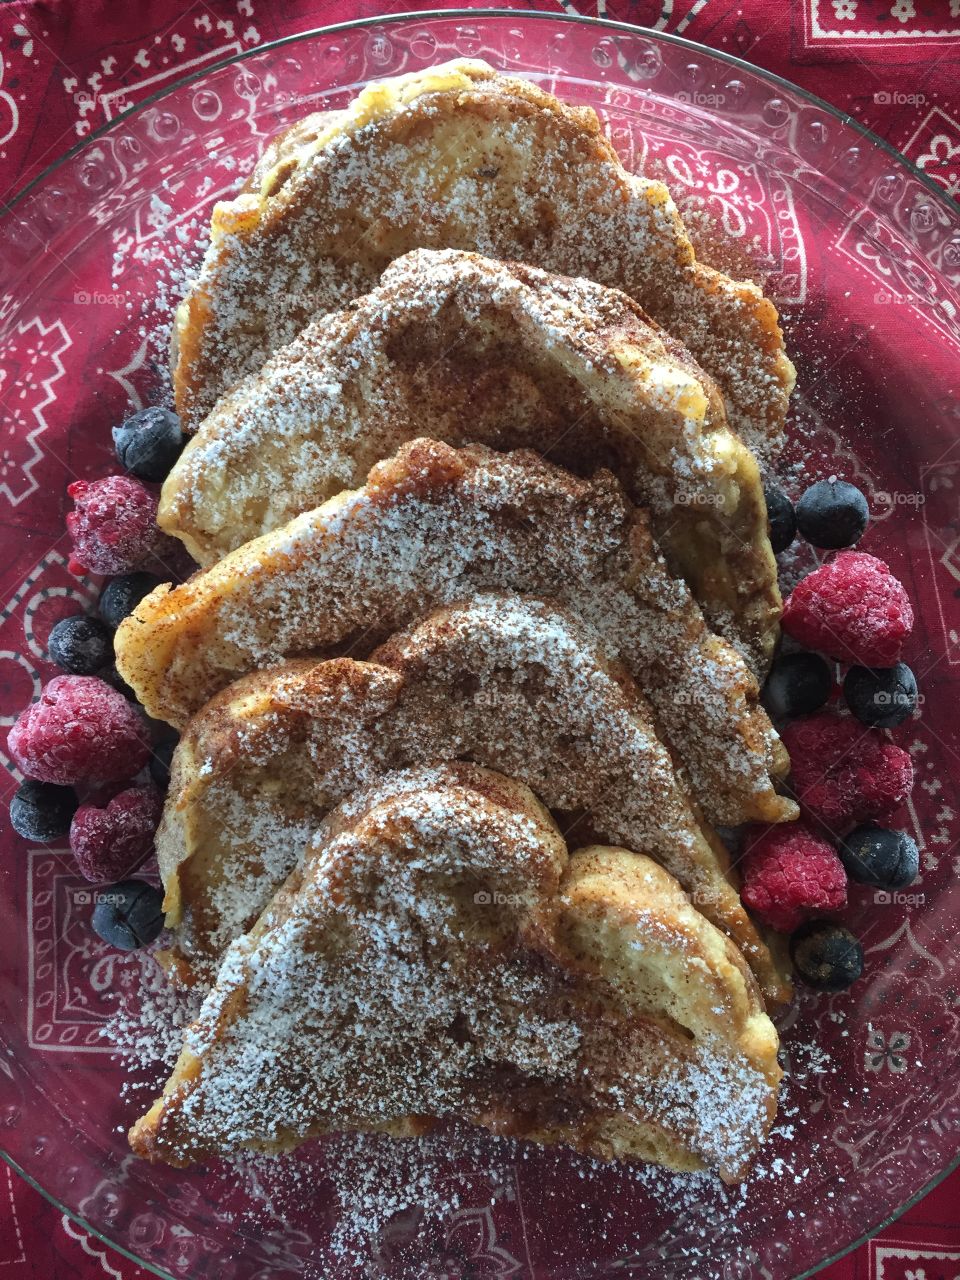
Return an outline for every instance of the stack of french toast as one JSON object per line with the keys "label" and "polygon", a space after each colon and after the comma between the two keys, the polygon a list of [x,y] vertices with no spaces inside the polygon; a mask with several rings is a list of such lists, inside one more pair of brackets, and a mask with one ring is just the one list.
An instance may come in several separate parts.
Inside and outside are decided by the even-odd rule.
{"label": "stack of french toast", "polygon": [[612,1160],[643,1160],[742,1179],[774,1120],[780,1072],[771,1010],[791,995],[784,957],[744,908],[722,828],[793,821],[797,806],[777,789],[790,764],[757,694],[777,639],[780,602],[760,473],[780,451],[793,376],[774,309],[758,288],[700,264],[665,186],[626,172],[594,116],[478,62],[460,61],[367,87],[347,109],[307,117],[271,143],[237,197],[215,207],[209,251],[176,317],[173,369],[177,408],[193,436],[164,485],[159,521],[201,565],[192,579],[148,594],[117,632],[117,667],[150,714],[181,730],[158,844],[172,979],[208,992],[163,1095],[130,1132],[136,1153],[180,1165],[246,1149],[276,1153],[336,1129],[412,1135],[455,1121]]}

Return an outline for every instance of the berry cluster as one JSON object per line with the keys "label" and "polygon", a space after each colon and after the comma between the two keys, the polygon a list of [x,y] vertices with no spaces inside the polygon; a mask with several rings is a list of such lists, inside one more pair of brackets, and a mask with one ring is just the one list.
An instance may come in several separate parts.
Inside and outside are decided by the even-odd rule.
{"label": "berry cluster", "polygon": [[[880,559],[851,549],[866,530],[869,512],[864,495],[853,485],[832,478],[810,486],[795,507],[780,489],[766,490],[771,544],[779,554],[799,535],[818,548],[839,552],[800,582],[784,605],[783,630],[808,651],[787,653],[775,662],[763,691],[764,704],[778,722],[792,762],[791,787],[804,815],[800,823],[748,835],[743,862],[743,902],[774,929],[792,933],[791,951],[799,973],[820,990],[843,990],[862,972],[863,951],[849,931],[816,916],[844,908],[849,880],[889,889],[904,887],[919,873],[918,847],[905,833],[882,826],[909,795],[914,778],[909,755],[881,733],[910,717],[918,701],[917,682],[900,654],[913,626],[913,612],[904,588]],[[161,895],[149,883],[126,879],[151,853],[175,743],[153,742],[145,719],[114,667],[112,633],[160,581],[142,567],[159,546],[156,499],[141,481],[160,481],[185,443],[175,414],[154,407],[131,417],[113,431],[117,455],[127,474],[69,486],[77,507],[66,519],[74,544],[70,569],[115,574],[101,589],[97,617],[68,616],[51,628],[49,658],[63,671],[16,720],[8,739],[11,754],[27,778],[11,802],[11,823],[25,839],[45,843],[68,836],[80,872],[94,883],[117,882],[93,914],[98,934],[122,949],[141,946],[157,937],[163,926]],[[853,718],[824,709],[834,692],[834,673],[826,659],[847,664],[842,693]]]}
{"label": "berry cluster", "polygon": [[33,843],[50,843],[67,837],[81,875],[94,883],[110,885],[110,893],[101,896],[93,915],[94,930],[109,943],[127,950],[153,941],[163,928],[162,893],[146,881],[126,878],[150,856],[160,818],[175,743],[167,738],[156,742],[144,714],[114,667],[113,632],[161,580],[142,568],[162,547],[164,536],[156,526],[157,499],[141,481],[160,482],[183,449],[184,439],[176,415],[163,408],[148,408],[112,430],[118,459],[127,473],[93,481],[77,480],[67,488],[76,508],[67,515],[67,528],[73,540],[70,571],[112,574],[100,593],[96,616],[74,615],[59,620],[50,630],[47,645],[49,660],[63,672],[44,685],[39,700],[23,711],[8,734],[8,750],[26,778],[10,802],[11,823],[20,836]]}
{"label": "berry cluster", "polygon": [[[778,723],[791,760],[790,786],[804,819],[789,827],[760,832],[747,840],[743,861],[743,901],[770,927],[793,934],[791,950],[797,970],[812,986],[840,991],[861,975],[863,952],[850,931],[816,916],[846,907],[848,879],[886,889],[904,888],[920,871],[917,846],[906,833],[884,827],[911,793],[914,772],[909,754],[882,733],[911,717],[919,700],[916,678],[900,656],[913,627],[913,610],[904,588],[882,560],[850,548],[864,535],[869,513],[865,496],[850,483],[832,479],[811,485],[794,508],[781,490],[766,490],[772,548],[779,554],[799,533],[814,546],[839,553],[801,580],[784,604],[783,631],[807,651],[785,653],[773,664],[763,692],[764,705]],[[834,669],[829,661],[848,665],[841,689],[850,717],[826,706],[835,691]]]}

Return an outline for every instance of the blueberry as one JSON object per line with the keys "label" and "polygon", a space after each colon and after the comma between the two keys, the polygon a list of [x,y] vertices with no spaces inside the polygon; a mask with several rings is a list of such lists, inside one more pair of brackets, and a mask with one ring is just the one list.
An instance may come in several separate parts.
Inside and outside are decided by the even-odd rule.
{"label": "blueberry", "polygon": [[765,486],[764,490],[769,526],[769,534],[771,546],[775,554],[779,554],[788,548],[795,538],[797,527],[796,515],[792,502],[782,490],[773,486]]}
{"label": "blueberry", "polygon": [[149,764],[150,775],[160,788],[167,788],[169,784],[171,759],[177,745],[177,740],[168,740],[155,745]]}
{"label": "blueberry", "polygon": [[26,840],[38,843],[48,843],[66,836],[69,831],[72,818],[78,807],[78,800],[72,788],[27,779],[16,791],[10,805],[10,821],[15,831]]}
{"label": "blueberry", "polygon": [[849,930],[824,920],[814,920],[804,924],[791,935],[790,954],[798,975],[810,986],[822,991],[835,992],[845,990],[860,977],[863,971],[864,956],[861,944]]}
{"label": "blueberry", "polygon": [[98,606],[101,617],[108,626],[114,629],[134,610],[141,600],[161,582],[160,578],[145,572],[136,572],[115,577],[107,582],[100,594]]}
{"label": "blueberry", "polygon": [[839,845],[839,854],[850,877],[858,882],[886,889],[904,888],[914,881],[919,871],[919,850],[913,839],[904,832],[882,828],[873,824],[864,824],[847,835]]}
{"label": "blueberry", "polygon": [[849,670],[843,684],[844,697],[853,715],[864,724],[880,728],[891,728],[900,724],[912,714],[917,704],[918,691],[915,677],[911,669],[905,663],[897,663],[894,667],[873,669],[854,665]]}
{"label": "blueberry", "polygon": [[767,678],[762,695],[763,704],[771,715],[780,718],[809,714],[821,708],[829,697],[833,686],[833,678],[830,667],[825,660],[817,655],[808,653],[795,653],[782,656],[775,661]]}
{"label": "blueberry", "polygon": [[869,510],[865,496],[857,487],[847,482],[833,479],[815,483],[804,492],[796,507],[797,526],[802,536],[814,546],[824,549],[835,549],[852,546],[859,541],[867,525]]}
{"label": "blueberry", "polygon": [[152,406],[136,413],[111,430],[118,460],[128,473],[147,481],[161,481],[166,477],[182,451],[185,441],[177,415],[170,410],[159,406]]}
{"label": "blueberry", "polygon": [[81,615],[75,615],[59,620],[51,629],[48,639],[48,649],[51,660],[63,670],[72,674],[88,676],[93,674],[112,660],[113,652],[112,638],[109,629],[98,619]]}
{"label": "blueberry", "polygon": [[97,893],[97,901],[92,918],[92,927],[99,937],[109,944],[123,950],[133,950],[149,944],[158,937],[164,926],[164,914],[162,908],[163,895],[160,890],[143,881],[132,879],[123,881]]}
{"label": "blueberry", "polygon": [[130,702],[139,705],[136,693],[121,677],[115,665],[112,665],[97,672],[97,677],[109,685]]}

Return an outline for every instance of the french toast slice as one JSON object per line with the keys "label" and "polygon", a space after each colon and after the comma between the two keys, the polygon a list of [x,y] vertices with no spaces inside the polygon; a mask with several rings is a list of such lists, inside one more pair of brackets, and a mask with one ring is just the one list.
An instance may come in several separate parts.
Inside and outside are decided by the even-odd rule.
{"label": "french toast slice", "polygon": [[594,632],[545,600],[492,593],[444,607],[389,640],[366,662],[345,659],[293,661],[244,677],[215,697],[188,725],[175,753],[167,805],[156,842],[169,927],[175,931],[174,969],[189,982],[214,972],[227,945],[251,926],[303,854],[310,835],[332,806],[394,768],[464,758],[497,770],[529,786],[565,827],[586,838],[643,850],[674,875],[699,911],[737,942],[770,1005],[788,1001],[792,989],[742,905],[727,850],[701,816],[684,773],[660,739],[653,710],[624,667],[603,657]]}
{"label": "french toast slice", "polygon": [[400,771],[347,801],[322,825],[299,866],[249,932],[232,945],[161,1097],[130,1132],[131,1147],[140,1156],[180,1166],[242,1150],[280,1152],[322,1133],[347,1130],[413,1135],[450,1120],[542,1142],[563,1143],[602,1159],[654,1161],[677,1169],[715,1168],[731,1183],[744,1176],[774,1117],[779,1079],[778,1040],[749,970],[735,946],[692,907],[674,879],[641,853],[595,846],[570,855],[551,817],[528,789],[495,773],[462,763]]}
{"label": "french toast slice", "polygon": [[788,767],[786,754],[758,700],[758,683],[737,651],[709,630],[685,583],[670,577],[642,511],[633,507],[609,472],[584,481],[525,451],[502,455],[479,445],[456,449],[436,441],[413,441],[372,471],[365,487],[343,495],[246,545],[176,588],[159,586],[122,622],[115,639],[118,669],[151,715],[181,727],[215,693],[241,675],[291,656],[366,656],[390,634],[436,607],[490,587],[550,597],[595,628],[609,656],[621,660],[644,691],[691,777],[693,788],[709,820],[726,826],[753,819],[776,822],[795,817],[796,807],[772,786]]}
{"label": "french toast slice", "polygon": [[764,457],[779,452],[794,371],[787,358],[775,308],[752,282],[735,280],[699,262],[665,184],[627,172],[591,109],[564,104],[530,82],[498,73],[481,61],[463,60],[368,85],[346,109],[327,120],[311,116],[275,145],[276,161],[259,167],[258,184],[213,208],[211,244],[198,277],[177,311],[173,373],[177,408],[188,428],[196,427],[224,393],[291,339],[315,313],[336,310],[372,287],[390,261],[415,248],[462,248],[620,287],[688,348],[722,389],[732,427]]}
{"label": "french toast slice", "polygon": [[465,252],[421,250],[391,264],[378,287],[342,311],[319,318],[217,404],[196,433],[164,483],[158,521],[204,566],[345,490],[362,484],[371,467],[414,437],[427,436],[458,446],[476,442],[504,450],[528,447],[584,476],[607,464],[620,479],[632,501],[651,509],[654,532],[673,572],[686,579],[711,625],[750,657],[755,671],[765,673],[776,642],[781,604],[759,468],[751,452],[727,425],[721,393],[680,344],[649,322],[635,302],[619,290]]}

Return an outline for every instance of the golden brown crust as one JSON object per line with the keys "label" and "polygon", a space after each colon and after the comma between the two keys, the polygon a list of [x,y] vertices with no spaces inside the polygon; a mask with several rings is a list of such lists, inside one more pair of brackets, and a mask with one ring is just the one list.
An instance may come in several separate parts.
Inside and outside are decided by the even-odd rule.
{"label": "golden brown crust", "polygon": [[727,850],[701,817],[685,776],[660,738],[654,711],[625,669],[605,658],[593,633],[549,602],[494,593],[442,608],[380,647],[366,663],[340,658],[324,663],[292,662],[246,677],[217,696],[186,728],[175,757],[168,802],[157,845],[168,916],[183,958],[204,969],[219,962],[226,945],[250,926],[300,857],[313,828],[336,801],[391,769],[430,761],[467,758],[526,783],[570,829],[590,830],[595,838],[642,851],[666,866],[703,913],[742,947],[770,1004],[790,999],[790,981],[779,972],[739,899]]}
{"label": "golden brown crust", "polygon": [[[280,1152],[331,1129],[413,1135],[449,1118],[610,1159],[644,1159],[741,1179],[774,1120],[778,1045],[750,966],[774,1001],[788,989],[739,900],[725,848],[701,817],[787,819],[794,811],[770,783],[786,761],[741,656],[709,631],[680,574],[705,604],[709,618],[764,669],[775,638],[779,602],[756,460],[737,436],[775,453],[792,378],[773,308],[757,291],[699,265],[665,187],[626,175],[592,115],[478,65],[459,64],[365,91],[349,111],[307,118],[272,142],[235,200],[217,207],[205,270],[178,313],[173,355],[176,397],[189,427],[208,398],[252,370],[194,440],[165,490],[160,519],[206,560],[235,548],[214,570],[147,598],[117,634],[118,663],[149,707],[177,721],[215,694],[180,742],[157,850],[179,945],[167,960],[186,979],[235,937],[163,1096],[129,1135],[137,1154],[178,1165],[238,1150]],[[366,486],[319,506],[414,434],[417,418],[439,439],[531,446],[587,474],[608,460],[652,514],[670,565],[610,474],[582,482],[532,455],[414,440],[371,472]],[[388,271],[380,295],[316,322],[292,347],[282,347],[309,319],[361,294],[391,260],[422,240],[535,262],[626,287],[628,294],[464,254],[414,254]],[[630,847],[588,847],[571,858],[543,799],[575,829]],[[515,591],[556,596],[573,616]],[[355,403],[330,426],[329,406]],[[462,348],[441,366],[452,335]],[[667,326],[648,323],[640,298]]]}
{"label": "golden brown crust", "polygon": [[480,590],[500,589],[552,597],[599,633],[606,648],[626,665],[654,706],[668,741],[676,745],[709,818],[727,826],[746,820],[783,821],[796,815],[794,803],[777,794],[770,778],[780,766],[777,737],[759,703],[757,682],[733,648],[709,631],[687,588],[668,573],[642,513],[632,508],[611,475],[600,473],[590,481],[578,479],[526,451],[501,455],[478,445],[455,450],[437,441],[414,441],[372,472],[367,488],[340,496],[278,531],[253,541],[176,589],[158,588],[121,624],[116,636],[117,666],[150,714],[182,726],[213,694],[244,673],[287,657],[347,653],[360,657],[424,612]]}
{"label": "golden brown crust", "polygon": [[721,394],[683,345],[655,326],[626,294],[591,283],[458,251],[417,251],[395,260],[373,292],[314,322],[220,402],[201,425],[164,484],[158,519],[164,529],[182,540],[203,566],[362,481],[372,465],[419,435],[458,445],[477,442],[501,449],[530,448],[585,477],[606,464],[617,474],[631,499],[651,511],[655,531],[672,570],[687,581],[711,625],[750,656],[755,671],[765,672],[778,634],[780,599],[760,475],[754,457],[727,424]]}
{"label": "golden brown crust", "polygon": [[331,311],[370,288],[391,260],[414,248],[465,248],[619,286],[686,345],[723,390],[732,424],[752,446],[770,455],[779,449],[793,375],[772,304],[750,282],[736,281],[698,262],[666,187],[626,173],[590,109],[569,107],[525,81],[499,75],[481,63],[456,63],[404,81],[370,85],[324,138],[283,158],[281,177],[264,172],[258,193],[249,191],[214,210],[214,238],[199,279],[180,308],[174,380],[178,409],[195,427],[221,394],[292,338],[314,312]]}
{"label": "golden brown crust", "polygon": [[779,1080],[776,1033],[736,948],[693,908],[672,877],[647,859],[619,848],[590,848],[568,858],[563,838],[526,787],[468,764],[401,771],[345,804],[321,829],[304,862],[251,931],[232,949],[162,1097],[130,1131],[131,1146],[140,1156],[182,1165],[237,1150],[286,1151],[311,1136],[337,1129],[415,1132],[439,1118],[454,1118],[538,1141],[565,1143],[603,1159],[651,1159],[674,1168],[716,1167],[729,1182],[743,1177],[772,1123]]}

